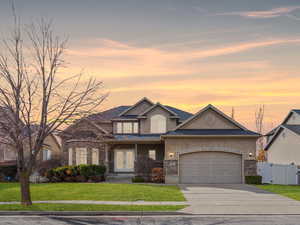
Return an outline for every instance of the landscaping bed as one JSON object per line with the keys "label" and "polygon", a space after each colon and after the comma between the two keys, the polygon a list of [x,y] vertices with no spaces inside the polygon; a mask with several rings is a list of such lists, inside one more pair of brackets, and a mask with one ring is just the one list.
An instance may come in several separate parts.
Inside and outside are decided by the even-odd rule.
{"label": "landscaping bed", "polygon": [[[113,201],[186,201],[180,190],[177,186],[161,185],[137,184],[123,184],[101,183],[44,183],[40,184],[31,184],[32,201],[61,200],[78,200]],[[20,201],[20,190],[19,183],[0,183],[0,202],[15,201]]]}
{"label": "landscaping bed", "polygon": [[82,204],[54,204],[50,203],[52,204],[35,204],[31,206],[27,207],[25,207],[19,204],[7,205],[0,205],[0,211],[134,211],[138,212],[143,211],[176,211],[184,208],[187,206],[179,205],[142,205],[144,206],[138,205],[104,205]]}
{"label": "landscaping bed", "polygon": [[265,190],[279,194],[296,200],[300,201],[300,185],[275,185],[270,184],[266,185],[255,185],[258,187],[264,190]]}

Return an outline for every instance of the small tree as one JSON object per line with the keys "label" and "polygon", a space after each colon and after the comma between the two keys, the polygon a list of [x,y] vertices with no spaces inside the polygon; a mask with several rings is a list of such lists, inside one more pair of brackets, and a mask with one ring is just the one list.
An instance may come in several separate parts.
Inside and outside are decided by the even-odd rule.
{"label": "small tree", "polygon": [[16,149],[18,170],[21,189],[21,205],[32,205],[30,193],[29,177],[36,165],[37,157],[43,146],[45,138],[55,131],[70,119],[75,119],[90,112],[98,106],[105,99],[106,95],[98,93],[103,83],[91,78],[83,80],[82,74],[71,76],[67,78],[60,73],[60,69],[65,65],[63,58],[66,48],[67,41],[60,38],[54,34],[51,23],[43,20],[39,23],[24,26],[20,25],[19,20],[14,12],[15,25],[9,39],[3,40],[3,47],[0,52],[0,98],[1,116],[6,119],[0,121],[0,128],[7,133],[7,137],[4,142]]}
{"label": "small tree", "polygon": [[[262,134],[264,129],[263,124],[264,126],[264,122],[265,106],[263,105],[261,105],[255,113],[255,121],[256,129],[259,134]],[[264,137],[260,137],[258,140],[257,144],[258,148],[258,152],[257,159],[259,161],[265,161],[266,159],[264,149]]]}

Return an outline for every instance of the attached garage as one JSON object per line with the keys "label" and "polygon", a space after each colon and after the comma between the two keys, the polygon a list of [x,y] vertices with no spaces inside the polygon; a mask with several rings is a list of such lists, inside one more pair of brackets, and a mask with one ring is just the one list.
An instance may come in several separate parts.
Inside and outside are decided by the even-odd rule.
{"label": "attached garage", "polygon": [[242,158],[240,154],[237,154],[225,152],[203,151],[205,152],[196,152],[184,154],[180,155],[179,160],[179,182],[189,184],[207,184],[242,183]]}

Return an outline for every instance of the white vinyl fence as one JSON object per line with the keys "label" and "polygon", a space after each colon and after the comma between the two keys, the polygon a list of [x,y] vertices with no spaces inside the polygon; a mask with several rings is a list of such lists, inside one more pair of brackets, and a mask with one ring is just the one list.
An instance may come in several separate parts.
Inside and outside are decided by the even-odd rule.
{"label": "white vinyl fence", "polygon": [[262,176],[262,183],[277,184],[290,185],[294,185],[299,184],[299,180],[298,169],[296,165],[287,165],[275,164],[264,162],[258,162],[257,165],[257,169],[258,175]]}

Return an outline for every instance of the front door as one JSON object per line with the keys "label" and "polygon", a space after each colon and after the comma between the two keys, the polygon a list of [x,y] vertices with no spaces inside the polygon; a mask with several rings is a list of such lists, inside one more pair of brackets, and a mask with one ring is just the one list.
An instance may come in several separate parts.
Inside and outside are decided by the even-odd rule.
{"label": "front door", "polygon": [[134,161],[135,157],[134,154],[134,150],[130,149],[119,149],[114,151],[114,159],[115,163],[114,164],[114,168],[115,172],[134,172]]}

